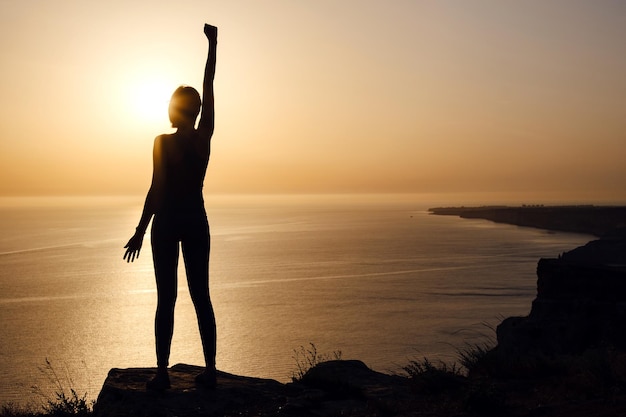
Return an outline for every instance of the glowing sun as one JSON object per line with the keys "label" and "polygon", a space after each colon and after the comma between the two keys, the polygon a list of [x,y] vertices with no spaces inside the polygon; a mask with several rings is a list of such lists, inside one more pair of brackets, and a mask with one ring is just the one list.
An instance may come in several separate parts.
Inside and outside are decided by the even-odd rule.
{"label": "glowing sun", "polygon": [[146,123],[168,123],[168,107],[170,98],[172,93],[178,85],[163,77],[155,76],[149,76],[136,80],[133,84],[130,102],[131,111],[137,118]]}

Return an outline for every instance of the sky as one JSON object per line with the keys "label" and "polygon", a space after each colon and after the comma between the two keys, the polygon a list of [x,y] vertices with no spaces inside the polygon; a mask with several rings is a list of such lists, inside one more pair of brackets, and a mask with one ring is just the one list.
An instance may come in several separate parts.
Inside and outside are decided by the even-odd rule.
{"label": "sky", "polygon": [[512,193],[557,197],[573,201],[626,201],[626,1],[611,0],[440,0],[246,1],[178,0],[174,2],[55,0],[0,0],[0,196],[144,194],[151,181],[153,137],[172,131],[166,115],[171,91],[183,83],[200,89],[208,44],[202,30],[205,21],[219,27],[215,85],[216,125],[205,189],[207,193]]}

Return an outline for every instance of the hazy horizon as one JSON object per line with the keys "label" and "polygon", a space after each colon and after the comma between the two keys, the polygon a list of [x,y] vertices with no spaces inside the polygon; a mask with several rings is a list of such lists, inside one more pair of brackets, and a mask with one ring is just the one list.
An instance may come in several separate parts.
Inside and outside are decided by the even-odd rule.
{"label": "hazy horizon", "polygon": [[595,203],[626,202],[626,65],[626,4],[612,1],[537,1],[506,3],[495,1],[400,1],[389,3],[371,1],[267,2],[182,0],[176,3],[128,2],[86,3],[75,0],[59,3],[32,0],[0,3],[0,42],[5,58],[0,79],[0,195],[144,195],[150,183],[152,142],[156,134],[172,132],[167,119],[167,102],[172,91],[181,83],[200,88],[207,45],[202,32],[204,21],[219,26],[216,79],[216,128],[205,186],[206,194],[414,193],[475,195],[527,196],[519,201],[542,203],[553,201]]}
{"label": "hazy horizon", "polygon": [[[446,206],[460,206],[505,205],[513,206],[532,205],[558,206],[575,205],[618,206],[626,205],[626,198],[619,197],[609,198],[600,198],[590,195],[585,196],[579,195],[575,198],[551,193],[493,193],[489,192],[445,193],[281,193],[212,193],[204,191],[205,204],[206,208],[219,208],[234,204],[242,206],[263,206],[300,205],[307,204],[312,207],[337,204],[354,207],[364,205],[383,205],[397,203],[411,204],[415,209],[422,209]],[[146,198],[143,192],[131,194],[79,194],[65,195],[53,194],[31,195],[0,195],[0,208],[21,207],[81,207],[98,203],[104,207],[121,203],[135,207],[138,211]]]}

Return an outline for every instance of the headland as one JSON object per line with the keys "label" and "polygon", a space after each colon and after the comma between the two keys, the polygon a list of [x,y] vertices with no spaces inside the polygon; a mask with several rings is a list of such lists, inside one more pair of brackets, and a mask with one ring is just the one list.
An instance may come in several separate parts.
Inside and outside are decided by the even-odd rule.
{"label": "headland", "polygon": [[444,207],[430,208],[429,212],[435,215],[454,215],[463,218],[484,219],[499,223],[550,230],[586,234],[601,237],[613,234],[624,234],[626,227],[626,206],[605,206],[583,205],[562,206],[524,205],[515,207],[509,206],[451,207]]}

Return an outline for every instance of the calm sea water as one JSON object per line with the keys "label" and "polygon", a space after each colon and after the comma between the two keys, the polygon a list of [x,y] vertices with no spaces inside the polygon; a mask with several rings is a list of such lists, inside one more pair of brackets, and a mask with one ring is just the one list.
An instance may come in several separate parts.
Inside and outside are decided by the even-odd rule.
{"label": "calm sea water", "polygon": [[[303,196],[295,197],[208,197],[206,202],[212,233],[211,290],[218,326],[218,369],[233,373],[288,381],[296,369],[294,350],[313,342],[322,354],[341,350],[344,359],[357,358],[376,370],[394,372],[411,359],[424,356],[452,361],[463,344],[495,337],[491,327],[507,316],[528,314],[536,289],[535,265],[540,257],[552,257],[592,240],[590,236],[546,231],[428,214],[427,208],[441,203],[418,196]],[[48,359],[61,383],[95,399],[110,367],[149,367],[155,365],[153,324],[156,296],[148,235],[139,260],[129,265],[122,260],[123,247],[137,223],[143,201],[137,198],[0,198],[0,372],[0,402],[35,403],[56,390],[54,377],[44,363]],[[194,314],[181,267],[171,363],[202,364],[202,353]]]}

